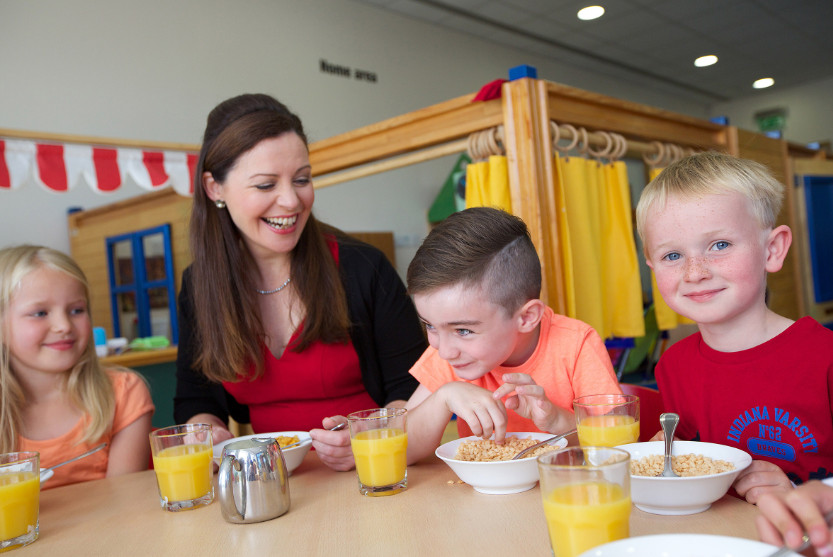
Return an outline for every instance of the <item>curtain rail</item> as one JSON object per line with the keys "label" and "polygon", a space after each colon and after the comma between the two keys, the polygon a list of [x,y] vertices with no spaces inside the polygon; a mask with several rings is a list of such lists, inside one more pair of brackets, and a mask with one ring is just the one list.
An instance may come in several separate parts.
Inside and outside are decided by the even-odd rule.
{"label": "curtain rail", "polygon": [[122,139],[44,132],[35,132],[0,128],[0,138],[63,143],[81,144],[108,147],[114,147],[137,148],[145,150],[155,150],[182,151],[198,153],[200,149],[200,144],[194,144],[154,141]]}

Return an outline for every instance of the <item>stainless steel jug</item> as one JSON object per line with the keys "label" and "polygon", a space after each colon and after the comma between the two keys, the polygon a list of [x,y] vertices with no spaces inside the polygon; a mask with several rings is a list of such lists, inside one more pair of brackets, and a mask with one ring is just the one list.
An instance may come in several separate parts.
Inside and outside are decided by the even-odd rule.
{"label": "stainless steel jug", "polygon": [[247,439],[227,444],[223,450],[218,476],[218,496],[223,517],[228,521],[234,523],[249,523],[265,521],[281,516],[290,509],[290,497],[287,470],[281,450],[276,440],[264,437]]}

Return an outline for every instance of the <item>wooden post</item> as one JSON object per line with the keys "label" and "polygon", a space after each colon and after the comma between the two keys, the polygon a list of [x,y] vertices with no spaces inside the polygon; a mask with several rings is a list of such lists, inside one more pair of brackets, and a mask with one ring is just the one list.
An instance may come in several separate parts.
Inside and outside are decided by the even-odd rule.
{"label": "wooden post", "polygon": [[566,306],[553,189],[552,146],[545,109],[546,105],[545,89],[539,86],[540,81],[526,78],[504,83],[502,90],[505,142],[508,164],[512,211],[526,222],[542,263],[542,300],[558,313],[566,314]]}

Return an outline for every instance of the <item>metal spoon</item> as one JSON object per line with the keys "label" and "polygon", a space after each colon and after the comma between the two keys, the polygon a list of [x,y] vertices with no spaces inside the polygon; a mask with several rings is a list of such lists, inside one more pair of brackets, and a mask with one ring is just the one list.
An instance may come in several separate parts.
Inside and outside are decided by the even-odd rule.
{"label": "metal spoon", "polygon": [[102,443],[96,447],[75,457],[60,463],[54,465],[47,468],[43,468],[40,473],[42,474],[48,471],[52,471],[57,468],[69,463],[76,461],[80,459],[88,456],[106,447],[107,443]]}
{"label": "metal spoon", "polygon": [[[809,535],[805,532],[802,537],[802,543],[797,548],[793,549],[784,546],[764,557],[784,557],[799,553],[811,546]],[[829,526],[833,521],[833,512],[828,512],[824,518]]]}
{"label": "metal spoon", "polygon": [[680,477],[672,470],[672,453],[671,451],[674,433],[679,422],[679,415],[674,413],[663,413],[660,417],[660,424],[664,434],[664,469],[661,475],[663,477]]}
{"label": "metal spoon", "polygon": [[509,460],[517,460],[523,458],[527,454],[542,446],[550,444],[551,442],[559,440],[570,435],[574,434],[578,431],[575,429],[569,431],[546,439],[529,447],[522,450],[515,455]]}

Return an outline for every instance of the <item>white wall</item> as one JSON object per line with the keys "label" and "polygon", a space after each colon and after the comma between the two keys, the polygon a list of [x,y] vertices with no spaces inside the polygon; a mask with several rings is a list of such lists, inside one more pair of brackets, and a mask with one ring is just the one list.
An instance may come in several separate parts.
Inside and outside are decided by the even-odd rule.
{"label": "white wall", "polygon": [[713,116],[724,115],[729,116],[731,124],[749,130],[758,131],[757,124],[754,117],[755,113],[776,108],[784,108],[787,112],[786,127],[784,131],[784,138],[790,141],[805,144],[816,141],[831,141],[833,134],[833,78],[831,77],[800,86],[784,89],[763,90],[746,98],[731,102],[717,104],[710,110]]}
{"label": "white wall", "polygon": [[[0,0],[0,128],[199,144],[207,112],[221,100],[245,92],[267,92],[277,97],[301,115],[312,141],[474,91],[487,82],[507,76],[508,69],[522,63],[537,67],[541,78],[705,118],[709,109],[692,97],[618,75],[593,73],[429,26],[367,5],[346,0],[249,0],[245,2],[213,0]],[[455,156],[356,182],[319,190],[316,202],[317,216],[346,230],[394,230],[400,243],[412,244],[427,232],[425,214],[455,160]],[[12,192],[0,192],[0,246],[26,242],[46,244],[68,252],[66,209],[71,206],[93,207],[143,193],[137,186],[128,184],[115,194],[97,195],[84,186],[65,194],[50,193],[32,183]],[[371,84],[319,72],[319,60],[375,72],[379,82]],[[397,255],[400,270],[407,266],[414,249],[403,245]]]}

